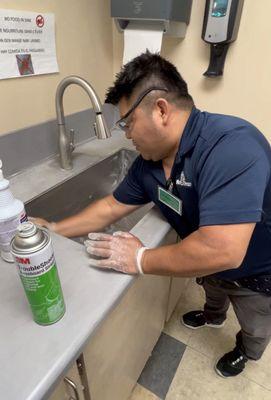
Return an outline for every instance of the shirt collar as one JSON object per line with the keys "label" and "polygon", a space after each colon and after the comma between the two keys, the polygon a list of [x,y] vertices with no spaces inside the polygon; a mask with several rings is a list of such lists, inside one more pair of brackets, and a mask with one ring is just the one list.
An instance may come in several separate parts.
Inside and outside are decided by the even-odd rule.
{"label": "shirt collar", "polygon": [[194,147],[198,137],[200,133],[200,125],[201,127],[200,119],[201,111],[195,107],[193,107],[190,115],[186,124],[183,132],[181,138],[178,151],[176,157],[175,161],[177,162],[180,161],[180,158],[187,153]]}

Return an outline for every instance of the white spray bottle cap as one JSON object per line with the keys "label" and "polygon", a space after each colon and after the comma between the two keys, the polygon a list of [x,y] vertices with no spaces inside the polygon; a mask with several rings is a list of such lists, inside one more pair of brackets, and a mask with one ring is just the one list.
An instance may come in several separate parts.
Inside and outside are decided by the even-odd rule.
{"label": "white spray bottle cap", "polygon": [[0,158],[0,180],[3,180],[2,164],[2,160]]}
{"label": "white spray bottle cap", "polygon": [[2,170],[2,161],[0,158],[0,190],[7,189],[5,188],[9,187],[9,181],[4,178]]}

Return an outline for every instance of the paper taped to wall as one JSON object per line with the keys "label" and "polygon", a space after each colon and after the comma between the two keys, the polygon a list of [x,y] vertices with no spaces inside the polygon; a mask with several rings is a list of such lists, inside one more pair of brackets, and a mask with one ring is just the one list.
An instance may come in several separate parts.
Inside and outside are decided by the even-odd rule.
{"label": "paper taped to wall", "polygon": [[161,22],[156,23],[152,21],[141,21],[143,22],[135,21],[130,21],[128,25],[124,31],[124,47],[123,64],[125,64],[138,55],[146,51],[146,49],[153,53],[160,52],[162,43],[163,31],[163,26]]}
{"label": "paper taped to wall", "polygon": [[54,14],[4,9],[0,9],[0,79],[3,79],[53,73],[59,72],[56,56],[55,35],[55,19]]}

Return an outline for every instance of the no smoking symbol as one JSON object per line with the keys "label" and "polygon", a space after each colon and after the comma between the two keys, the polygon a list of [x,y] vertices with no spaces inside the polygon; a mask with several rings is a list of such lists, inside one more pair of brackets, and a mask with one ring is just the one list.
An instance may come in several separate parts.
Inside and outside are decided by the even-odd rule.
{"label": "no smoking symbol", "polygon": [[44,26],[44,19],[42,15],[38,15],[36,18],[36,25],[41,28],[42,27]]}

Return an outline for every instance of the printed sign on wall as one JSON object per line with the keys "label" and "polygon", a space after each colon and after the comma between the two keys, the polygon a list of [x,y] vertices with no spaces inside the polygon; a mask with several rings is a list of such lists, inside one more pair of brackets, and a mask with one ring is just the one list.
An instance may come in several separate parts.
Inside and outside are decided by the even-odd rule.
{"label": "printed sign on wall", "polygon": [[3,79],[33,75],[55,73],[59,71],[56,58],[55,37],[55,23],[54,14],[45,13],[39,13],[23,11],[0,9],[0,79]]}

